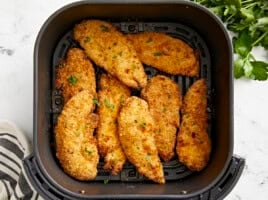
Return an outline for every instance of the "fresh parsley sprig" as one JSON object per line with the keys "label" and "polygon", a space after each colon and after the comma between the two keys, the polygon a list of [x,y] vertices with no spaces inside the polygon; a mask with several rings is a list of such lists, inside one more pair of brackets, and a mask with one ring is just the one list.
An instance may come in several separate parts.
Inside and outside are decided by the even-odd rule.
{"label": "fresh parsley sprig", "polygon": [[244,77],[255,80],[268,80],[268,63],[264,61],[259,61],[255,59],[251,52],[253,47],[258,46],[262,46],[268,52],[268,0],[192,0],[205,6],[221,18],[223,22],[227,24],[227,28],[237,34],[233,38],[233,43],[234,51],[237,55],[234,65],[234,72],[235,78],[239,78]]}

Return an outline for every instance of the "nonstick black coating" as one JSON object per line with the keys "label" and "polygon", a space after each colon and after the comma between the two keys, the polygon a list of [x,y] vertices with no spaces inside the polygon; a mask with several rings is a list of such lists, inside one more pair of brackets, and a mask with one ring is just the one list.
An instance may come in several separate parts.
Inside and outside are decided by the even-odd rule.
{"label": "nonstick black coating", "polygon": [[[121,198],[128,198],[141,197],[145,198],[182,197],[189,197],[202,192],[219,180],[228,166],[233,150],[233,103],[232,60],[232,48],[227,34],[223,26],[216,17],[203,8],[190,2],[182,1],[176,1],[161,3],[152,3],[145,1],[141,3],[126,3],[118,1],[113,3],[102,1],[83,1],[85,2],[74,3],[58,11],[52,16],[48,20],[41,29],[36,42],[34,58],[35,71],[34,130],[34,148],[35,156],[43,174],[47,176],[53,186],[62,190],[68,196],[76,197],[82,194],[78,192],[84,190],[87,198],[104,198],[108,197]],[[101,19],[113,22],[124,32],[132,25],[135,31],[143,31],[149,29],[168,33],[185,41],[200,52],[201,64],[201,77],[205,77],[209,85],[209,101],[210,131],[213,147],[210,161],[206,169],[199,173],[195,173],[182,179],[189,172],[184,168],[182,172],[186,174],[167,181],[166,185],[158,185],[149,181],[129,182],[115,180],[106,185],[99,181],[87,182],[81,182],[71,178],[62,171],[55,158],[51,138],[53,138],[53,126],[57,115],[60,111],[61,104],[56,104],[57,98],[61,98],[59,91],[53,89],[54,70],[59,60],[63,58],[68,47],[68,37],[68,32],[73,29],[74,24],[88,18]],[[191,78],[173,76],[183,89],[184,93],[195,79]],[[146,66],[147,72],[153,74],[157,72]],[[175,170],[171,171],[166,177],[174,177]],[[74,42],[69,34],[70,43]],[[66,41],[66,47],[61,46]]]}

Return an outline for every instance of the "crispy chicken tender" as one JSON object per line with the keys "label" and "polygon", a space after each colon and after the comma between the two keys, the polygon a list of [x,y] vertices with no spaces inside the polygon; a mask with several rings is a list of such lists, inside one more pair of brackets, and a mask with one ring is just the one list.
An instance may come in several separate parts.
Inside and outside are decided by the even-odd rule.
{"label": "crispy chicken tender", "polygon": [[207,164],[210,156],[211,148],[211,143],[210,139],[208,135],[208,124],[207,120],[208,118],[206,108],[207,110],[207,87],[206,83],[204,79],[200,79],[195,82],[189,89],[186,94],[183,101],[182,110],[182,122],[179,133],[178,133],[176,150],[179,157],[179,161],[183,163],[191,170],[195,171],[199,171],[203,169]]}
{"label": "crispy chicken tender", "polygon": [[130,41],[126,39],[126,37],[113,26],[109,23],[103,21],[97,20],[86,20],[75,26],[74,31],[74,37],[80,44],[84,48],[87,55],[99,66],[105,69],[107,72],[116,77],[126,85],[130,87],[135,88],[144,87],[147,82],[147,77],[144,70],[143,66],[138,58],[134,48]]}
{"label": "crispy chicken tender", "polygon": [[98,148],[100,155],[105,158],[105,162],[104,169],[109,169],[115,175],[121,170],[126,160],[126,158],[120,144],[118,133],[117,124],[117,118],[119,114],[120,109],[123,105],[125,101],[130,95],[130,89],[128,88],[119,81],[110,75],[102,74],[100,80],[100,90],[98,93],[99,102],[100,106],[99,106],[97,111],[99,116],[99,122],[97,130],[97,136]]}
{"label": "crispy chicken tender", "polygon": [[164,72],[171,74],[178,75],[194,76],[198,76],[199,72],[199,60],[197,55],[195,51],[187,44],[181,40],[167,35],[163,33],[149,32],[142,32],[144,33],[132,34],[128,34],[127,37],[133,44],[137,52],[139,59],[144,63]]}
{"label": "crispy chicken tender", "polygon": [[71,176],[79,180],[92,180],[96,177],[97,173],[97,166],[99,158],[95,136],[94,138],[93,133],[94,129],[97,126],[98,118],[96,114],[92,113],[95,106],[92,100],[94,97],[89,90],[84,90],[77,94],[70,99],[65,105],[61,113],[58,117],[57,124],[54,131],[55,131],[56,149],[56,155],[60,162],[65,172]]}
{"label": "crispy chicken tender", "polygon": [[97,92],[96,91],[96,85],[95,74],[94,69],[92,64],[85,54],[84,54],[83,50],[76,48],[72,48],[68,50],[66,59],[61,62],[56,71],[56,76],[55,85],[57,89],[61,89],[64,99],[65,103],[66,102],[73,96],[79,92],[83,90],[88,90],[93,93]]}
{"label": "crispy chicken tender", "polygon": [[155,139],[158,152],[161,158],[165,161],[169,161],[174,155],[176,141],[176,137],[177,129],[180,124],[179,112],[182,102],[180,89],[177,83],[165,76],[161,75],[157,75],[149,80],[147,86],[143,89],[141,93],[141,97],[147,101],[149,106],[150,111],[155,121],[155,125],[157,128],[154,134]]}
{"label": "crispy chicken tender", "polygon": [[120,112],[118,120],[119,132],[119,138],[123,149],[128,160],[137,168],[138,172],[153,181],[159,183],[163,184],[165,182],[162,164],[160,161],[155,143],[154,136],[154,122],[152,117],[149,111],[148,104],[143,100],[137,97],[132,96],[127,99],[125,104],[122,108]]}

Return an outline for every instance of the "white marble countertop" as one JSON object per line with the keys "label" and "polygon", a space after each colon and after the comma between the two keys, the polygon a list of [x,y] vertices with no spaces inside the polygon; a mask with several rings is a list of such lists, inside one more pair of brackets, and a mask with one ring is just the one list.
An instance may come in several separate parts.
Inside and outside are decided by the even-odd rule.
{"label": "white marble countertop", "polygon": [[[27,135],[31,140],[32,136],[33,116],[33,50],[35,39],[39,30],[46,19],[56,10],[64,5],[74,1],[70,0],[29,0],[25,1],[17,0],[0,0],[0,104],[0,119],[6,119],[15,122]],[[226,198],[228,200],[250,200],[254,199],[263,200],[268,200],[268,116],[268,82],[260,82],[241,79],[234,81],[234,104],[235,144],[234,153],[246,159],[246,166],[241,178],[235,188]],[[258,49],[255,52],[256,57],[268,60],[268,52]]]}

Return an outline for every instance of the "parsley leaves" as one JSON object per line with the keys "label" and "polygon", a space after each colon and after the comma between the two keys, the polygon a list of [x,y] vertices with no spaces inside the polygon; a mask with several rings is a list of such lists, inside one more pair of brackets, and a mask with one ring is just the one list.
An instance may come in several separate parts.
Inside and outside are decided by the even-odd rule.
{"label": "parsley leaves", "polygon": [[104,32],[109,32],[109,27],[105,26],[106,25],[101,25],[100,27],[103,33]]}
{"label": "parsley leaves", "polygon": [[77,77],[76,77],[73,75],[71,75],[68,79],[68,80],[71,85],[75,85],[76,84],[78,80]]}
{"label": "parsley leaves", "polygon": [[97,98],[93,98],[92,100],[95,105],[100,106],[100,104]]}
{"label": "parsley leaves", "polygon": [[85,151],[88,155],[92,155],[93,152],[92,151],[87,149],[87,148],[84,149]]}
{"label": "parsley leaves", "polygon": [[254,46],[262,46],[266,50],[268,50],[268,1],[262,0],[219,0],[215,1],[205,0],[191,0],[201,4],[208,8],[222,19],[222,21],[226,23],[228,29],[237,34],[233,38],[233,45],[234,51],[238,56],[234,64],[234,70],[235,78],[239,78],[244,77],[255,80],[268,80],[268,62],[261,61],[257,61],[251,52]]}
{"label": "parsley leaves", "polygon": [[111,109],[112,110],[114,110],[114,105],[111,103],[105,98],[104,101],[105,106]]}
{"label": "parsley leaves", "polygon": [[109,183],[109,179],[104,179],[104,184],[108,184]]}

